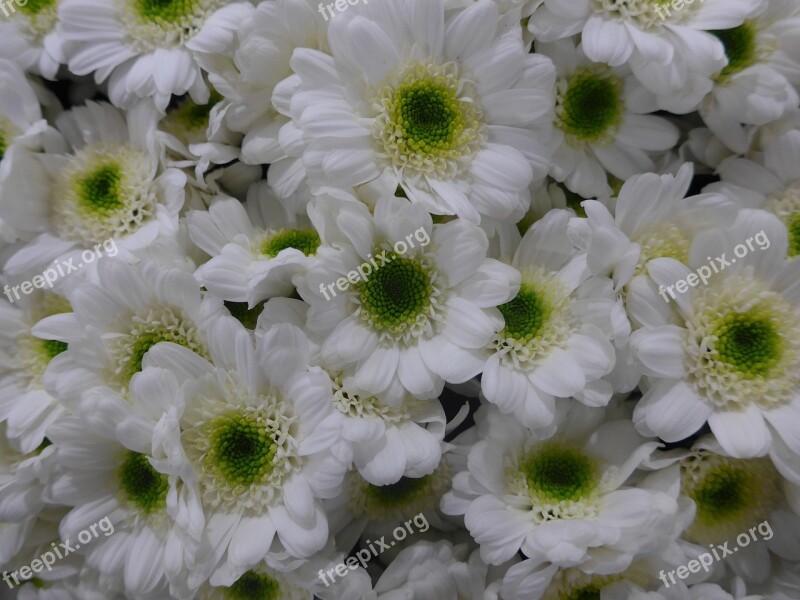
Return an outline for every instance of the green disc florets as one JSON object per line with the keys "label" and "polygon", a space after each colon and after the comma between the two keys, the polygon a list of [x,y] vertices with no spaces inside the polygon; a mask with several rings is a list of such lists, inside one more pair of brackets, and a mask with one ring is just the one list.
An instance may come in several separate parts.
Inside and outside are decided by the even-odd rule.
{"label": "green disc florets", "polygon": [[124,454],[122,462],[117,471],[120,487],[126,501],[133,505],[144,514],[150,514],[165,508],[169,484],[167,476],[155,470],[150,463],[145,455],[132,451],[128,451]]}
{"label": "green disc florets", "polygon": [[312,255],[316,252],[321,242],[319,235],[316,231],[312,229],[306,230],[285,230],[269,237],[262,242],[261,247],[261,251],[262,255],[274,258],[283,250],[290,248],[297,249],[307,256]]}

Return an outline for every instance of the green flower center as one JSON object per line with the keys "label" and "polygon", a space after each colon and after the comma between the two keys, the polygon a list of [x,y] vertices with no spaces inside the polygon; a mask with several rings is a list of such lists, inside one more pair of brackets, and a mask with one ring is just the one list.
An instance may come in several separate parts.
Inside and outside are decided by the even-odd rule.
{"label": "green flower center", "polygon": [[210,449],[206,460],[207,464],[216,475],[233,486],[249,486],[265,481],[273,468],[278,445],[275,439],[277,432],[262,416],[254,413],[234,412],[216,418],[211,421],[209,431]]}
{"label": "green flower center", "polygon": [[625,106],[622,98],[623,84],[622,80],[607,70],[593,69],[585,69],[577,71],[566,85],[566,90],[562,93],[557,94],[556,113],[558,117],[557,125],[570,136],[580,141],[604,143],[612,141],[617,129],[621,123]]}
{"label": "green flower center", "polygon": [[174,23],[179,22],[192,14],[196,8],[197,4],[194,0],[135,0],[135,7],[137,14],[144,20],[157,23],[163,21],[170,23]]}
{"label": "green flower center", "polygon": [[301,251],[306,256],[313,255],[317,250],[321,242],[319,235],[315,230],[285,230],[269,237],[262,242],[261,247],[261,251],[262,255],[274,258],[283,250],[291,248]]}
{"label": "green flower center", "polygon": [[430,313],[432,297],[434,293],[432,275],[420,259],[412,258],[405,258],[392,253],[387,253],[390,261],[373,272],[367,280],[357,282],[355,286],[358,291],[364,318],[376,329],[393,334],[401,334]]}
{"label": "green flower center", "polygon": [[579,589],[567,595],[562,596],[562,600],[601,600],[601,594],[600,596],[601,589],[599,586],[592,585]]}
{"label": "green flower center", "polygon": [[696,519],[687,531],[686,538],[699,543],[706,543],[730,538],[746,526],[753,525],[768,518],[780,495],[780,476],[768,458],[744,459],[733,459],[714,454],[705,450],[697,450],[681,462],[681,478],[683,492],[696,503],[697,511]]}
{"label": "green flower center", "polygon": [[155,470],[150,463],[145,455],[132,451],[127,451],[117,472],[121,491],[128,502],[136,507],[144,514],[150,514],[165,508],[169,484],[167,476]]}
{"label": "green flower center", "polygon": [[267,575],[255,572],[251,570],[246,572],[231,586],[225,592],[225,596],[226,600],[279,600],[281,597],[281,589],[279,583],[275,580]]}
{"label": "green flower center", "polygon": [[88,146],[76,154],[60,173],[52,199],[54,207],[54,221],[60,235],[68,239],[85,242],[94,242],[130,235],[153,216],[158,199],[158,192],[153,183],[156,172],[156,162],[148,154],[136,148],[119,145],[96,144]]}
{"label": "green flower center", "polygon": [[1,128],[0,131],[0,161],[3,159],[8,146],[5,137],[4,133]]}
{"label": "green flower center", "polygon": [[29,16],[36,16],[48,9],[55,8],[57,3],[56,0],[29,0],[24,5],[17,2],[17,5],[23,13]]}
{"label": "green flower center", "polygon": [[211,111],[223,98],[218,92],[212,90],[208,103],[200,105],[195,103],[192,99],[188,97],[179,102],[175,107],[169,110],[167,115],[159,125],[161,129],[175,136],[185,144],[201,143],[206,141],[206,131],[209,125]]}
{"label": "green flower center", "polygon": [[233,316],[248,329],[253,330],[256,328],[258,319],[264,308],[265,300],[259,303],[251,309],[248,307],[248,303],[244,302],[233,302],[225,301],[224,305]]}
{"label": "green flower center", "polygon": [[76,190],[81,203],[87,210],[98,213],[105,213],[117,209],[123,205],[122,195],[123,179],[122,169],[116,164],[110,163],[99,166],[93,171],[78,179],[77,183],[78,189]]}
{"label": "green flower center", "polygon": [[170,342],[180,345],[201,355],[206,356],[204,345],[200,341],[193,326],[180,318],[170,309],[164,309],[162,319],[141,323],[136,323],[135,328],[131,335],[124,338],[120,338],[119,343],[122,347],[119,362],[118,372],[124,383],[128,383],[134,375],[142,370],[142,364],[144,356],[152,347],[161,342]]}
{"label": "green flower center", "polygon": [[540,293],[534,286],[523,285],[516,297],[509,302],[497,307],[505,319],[505,327],[502,335],[525,343],[539,335],[551,316],[552,307],[545,295]]}
{"label": "green flower center", "polygon": [[372,514],[376,512],[404,506],[428,494],[431,489],[432,479],[430,475],[419,478],[402,477],[398,482],[383,486],[367,485],[366,490],[367,511]]}
{"label": "green flower center", "polygon": [[597,463],[582,451],[556,442],[547,442],[528,457],[524,462],[522,467],[531,494],[541,501],[560,502],[574,502],[587,498],[596,488],[599,480]]}
{"label": "green flower center", "polygon": [[390,82],[381,89],[375,102],[383,107],[373,126],[373,137],[380,142],[381,148],[396,167],[409,170],[409,175],[434,172],[441,177],[452,178],[456,173],[458,160],[472,155],[483,142],[480,123],[482,112],[473,96],[474,86],[459,76],[457,63],[442,65],[413,65],[403,73],[390,77]]}
{"label": "green flower center", "polygon": [[48,362],[68,349],[68,343],[55,340],[40,340],[40,344],[43,354]]}
{"label": "green flower center", "polygon": [[724,45],[729,64],[720,72],[720,77],[726,77],[740,72],[757,61],[757,31],[751,23],[746,22],[733,29],[711,31]]}
{"label": "green flower center", "polygon": [[729,314],[719,319],[712,333],[718,337],[715,347],[720,361],[729,365],[741,376],[745,378],[765,377],[780,360],[784,347],[783,339],[780,333],[780,325],[768,312],[755,308],[746,312]]}

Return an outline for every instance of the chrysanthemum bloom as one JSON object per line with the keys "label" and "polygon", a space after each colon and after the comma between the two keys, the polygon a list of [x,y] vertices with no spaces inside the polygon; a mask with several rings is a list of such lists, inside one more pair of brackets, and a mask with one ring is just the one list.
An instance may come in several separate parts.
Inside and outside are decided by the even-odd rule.
{"label": "chrysanthemum bloom", "polygon": [[[645,434],[654,434],[669,442],[684,439],[699,430],[707,422],[725,452],[736,459],[770,455],[777,468],[788,478],[800,483],[800,440],[796,434],[800,416],[800,307],[798,293],[799,261],[785,261],[787,246],[786,228],[777,217],[764,211],[744,209],[731,227],[698,234],[689,250],[688,266],[671,258],[657,258],[646,265],[650,275],[664,296],[645,294],[638,300],[646,310],[642,328],[632,334],[631,344],[648,380],[645,394],[633,413],[637,428]],[[695,281],[694,286],[684,284],[681,292],[679,280]],[[665,317],[664,306],[676,312]]]}
{"label": "chrysanthemum bloom", "polygon": [[225,122],[232,130],[244,133],[241,148],[242,160],[250,165],[269,164],[268,179],[280,197],[292,196],[304,182],[305,171],[300,158],[302,149],[298,147],[300,132],[290,118],[289,106],[296,83],[290,63],[295,48],[308,48],[328,52],[327,27],[329,22],[319,13],[319,2],[312,0],[287,0],[279,2],[261,2],[249,18],[239,24],[233,50],[225,55],[217,54],[201,58],[201,65],[210,72],[209,80],[217,85],[224,97],[220,111],[224,113]]}
{"label": "chrysanthemum bloom", "polygon": [[502,414],[491,406],[480,407],[477,416],[480,438],[469,453],[468,469],[454,476],[453,489],[443,499],[442,510],[449,514],[464,514],[467,528],[481,548],[481,557],[490,564],[501,564],[520,550],[535,565],[549,563],[563,567],[577,566],[587,573],[624,570],[637,555],[653,551],[670,531],[677,509],[675,497],[658,489],[627,485],[629,478],[658,445],[639,436],[627,419],[603,422],[602,410],[573,404],[569,411],[559,408],[556,426],[535,430],[527,429],[514,417]]}
{"label": "chrysanthemum bloom", "polygon": [[528,183],[545,176],[551,152],[547,147],[552,130],[554,69],[548,58],[525,52],[519,27],[505,27],[494,2],[484,0],[446,17],[442,0],[376,0],[354,6],[332,19],[328,33],[331,55],[301,47],[291,58],[297,80],[291,100],[291,119],[301,132],[302,156],[312,187],[324,185],[346,189],[390,175],[411,201],[436,214],[454,214],[477,223],[482,215],[500,219],[519,219],[529,206]]}
{"label": "chrysanthemum bloom", "polygon": [[[175,550],[179,534],[168,511],[168,496],[176,494],[175,481],[154,469],[152,453],[156,422],[154,412],[160,417],[159,408],[165,405],[159,386],[141,377],[135,377],[131,383],[128,401],[107,388],[94,388],[86,393],[74,414],[62,418],[47,431],[55,447],[59,465],[59,475],[47,486],[47,498],[74,508],[63,519],[60,527],[61,539],[77,540],[78,533],[94,524],[97,533],[89,543],[80,543],[88,565],[109,577],[124,578],[127,594],[168,594],[167,570],[180,553],[167,551],[168,546]],[[121,428],[126,419],[135,419],[137,428]],[[150,410],[134,411],[138,405]]]}
{"label": "chrysanthemum bloom", "polygon": [[332,415],[331,379],[319,369],[309,369],[309,345],[302,331],[291,325],[278,325],[265,332],[254,349],[251,334],[231,319],[217,320],[208,346],[213,364],[177,344],[160,344],[145,359],[144,375],[154,366],[165,379],[163,394],[177,416],[165,419],[159,447],[165,456],[158,468],[181,477],[189,491],[178,499],[176,518],[184,531],[202,544],[195,558],[189,564],[189,587],[196,587],[216,572],[218,577],[231,570],[252,568],[265,558],[308,557],[322,549],[328,538],[328,522],[320,500],[338,495],[346,467],[330,450],[338,435]]}
{"label": "chrysanthemum bloom", "polygon": [[0,371],[0,422],[5,422],[7,426],[6,434],[24,454],[31,452],[44,442],[47,427],[63,415],[64,410],[56,398],[44,389],[44,375],[52,359],[68,349],[65,342],[34,336],[31,331],[37,322],[48,316],[71,312],[69,302],[61,296],[51,292],[45,292],[30,296],[22,296],[18,306],[9,304],[5,299],[0,300],[0,343],[2,347]]}
{"label": "chrysanthemum bloom", "polygon": [[798,105],[797,87],[800,83],[800,57],[796,51],[800,40],[800,6],[791,0],[771,0],[762,10],[737,27],[711,32],[724,43],[728,64],[714,78],[714,88],[704,99],[699,108],[699,112],[709,129],[732,149],[739,153],[747,152],[751,137],[744,126],[761,126],[776,120],[796,109]]}
{"label": "chrysanthemum bloom", "polygon": [[[17,167],[21,170],[17,178],[12,173],[3,187],[4,204],[0,208],[0,217],[21,231],[39,235],[17,252],[5,265],[11,275],[32,270],[42,271],[52,261],[74,257],[75,265],[82,263],[81,252],[110,240],[114,241],[122,258],[129,258],[131,253],[141,252],[156,240],[175,237],[178,227],[178,213],[184,202],[185,175],[176,169],[162,169],[153,134],[157,118],[154,109],[143,102],[125,115],[109,104],[89,102],[60,116],[56,124],[71,146],[71,154],[42,153],[32,156]],[[96,254],[102,254],[102,250],[93,249]]]}
{"label": "chrysanthemum bloom", "polygon": [[[486,359],[482,351],[503,323],[495,306],[511,300],[517,289],[520,274],[512,267],[486,257],[488,241],[483,230],[461,218],[435,226],[425,208],[401,198],[384,197],[379,200],[373,217],[361,203],[348,203],[320,218],[326,240],[335,240],[341,251],[323,255],[306,277],[297,279],[299,293],[310,305],[307,327],[323,340],[321,353],[325,366],[351,374],[358,389],[371,394],[386,393],[398,401],[406,391],[420,397],[435,398],[442,389],[444,380],[460,384],[479,374]],[[315,210],[324,211],[324,204],[317,201]]]}
{"label": "chrysanthemum bloom", "polygon": [[574,397],[589,406],[604,406],[611,397],[613,386],[602,378],[610,373],[615,364],[615,349],[611,342],[617,332],[623,338],[628,331],[616,332],[612,322],[616,298],[608,278],[590,278],[585,253],[576,250],[566,235],[570,214],[567,210],[553,210],[527,231],[515,253],[511,264],[522,273],[522,282],[518,293],[512,300],[498,307],[504,318],[504,328],[496,333],[485,351],[489,356],[481,379],[482,393],[504,413],[511,413],[529,428],[549,425],[554,419],[556,398]]}
{"label": "chrysanthemum bloom", "polygon": [[48,79],[55,79],[60,63],[64,63],[63,41],[57,32],[59,0],[27,0],[26,2],[16,1],[6,5],[0,18],[0,56],[14,61],[27,71],[40,75]]}
{"label": "chrysanthemum bloom", "polygon": [[557,68],[556,95],[556,138],[559,144],[549,172],[556,180],[565,182],[567,188],[585,197],[609,196],[612,192],[609,182],[609,175],[623,181],[637,174],[654,170],[653,157],[673,147],[678,139],[678,129],[661,117],[647,115],[658,110],[655,95],[644,89],[627,68],[612,68],[607,65],[589,61],[574,40],[569,39],[547,44],[537,44],[537,50],[550,57]]}
{"label": "chrysanthemum bloom", "polygon": [[771,573],[772,553],[785,559],[796,561],[800,560],[800,515],[796,514],[796,501],[800,488],[783,478],[767,458],[736,459],[726,456],[713,438],[699,440],[680,462],[682,494],[689,497],[696,505],[696,517],[681,537],[694,545],[685,549],[686,554],[693,557],[725,543],[737,548],[736,553],[725,557],[718,569],[730,568],[748,581],[764,582]]}
{"label": "chrysanthemum bloom", "polygon": [[196,0],[176,2],[159,2],[151,0],[61,0],[58,12],[61,26],[58,34],[65,44],[66,61],[71,72],[78,75],[93,74],[98,84],[108,80],[109,97],[115,105],[128,108],[139,98],[150,97],[163,112],[173,95],[190,94],[194,101],[202,104],[208,101],[209,91],[194,53],[218,53],[227,49],[240,22],[248,17],[253,8],[249,3],[224,0]]}
{"label": "chrysanthemum bloom", "polygon": [[134,267],[112,259],[102,259],[97,266],[97,276],[95,282],[79,281],[67,295],[75,312],[47,317],[36,324],[32,332],[39,337],[68,344],[68,348],[52,360],[44,374],[45,387],[70,407],[75,404],[83,391],[98,386],[106,386],[118,391],[126,389],[132,377],[141,370],[143,357],[158,342],[167,341],[182,345],[201,355],[207,355],[207,336],[214,319],[228,317],[221,300],[207,296],[202,298],[200,286],[189,273],[175,269],[168,269],[144,262]]}
{"label": "chrysanthemum bloom", "polygon": [[742,157],[732,157],[722,162],[719,166],[718,171],[722,181],[707,186],[707,190],[721,193],[741,204],[743,207],[764,209],[777,215],[786,226],[788,237],[788,256],[793,259],[800,256],[800,172],[797,167],[800,162],[800,130],[791,130],[772,139],[755,161]]}
{"label": "chrysanthemum bloom", "polygon": [[635,327],[645,318],[647,309],[658,308],[663,315],[669,315],[669,307],[663,304],[643,307],[635,303],[639,298],[623,293],[635,289],[656,290],[645,269],[646,263],[654,258],[669,257],[687,265],[691,242],[699,232],[733,223],[737,213],[737,204],[719,193],[711,193],[684,197],[691,183],[693,172],[693,164],[685,163],[675,175],[647,173],[630,178],[623,186],[615,203],[613,213],[600,201],[588,200],[582,203],[587,219],[573,219],[570,225],[570,234],[587,254],[587,263],[593,275],[604,275],[612,278],[615,289],[625,296],[628,315]]}
{"label": "chrysanthemum bloom", "polygon": [[581,33],[583,49],[590,60],[616,67],[628,63],[635,75],[647,89],[660,95],[661,108],[681,114],[691,112],[712,88],[711,77],[725,67],[726,59],[722,43],[706,30],[727,29],[738,26],[766,5],[766,0],[706,0],[684,4],[679,11],[668,0],[538,0],[527,25],[537,40],[548,42]]}
{"label": "chrysanthemum bloom", "polygon": [[[0,89],[4,90],[0,98],[0,207],[8,206],[12,201],[11,195],[22,189],[34,191],[36,184],[30,181],[31,173],[31,164],[36,162],[30,154],[43,151],[62,152],[67,150],[63,138],[43,117],[40,102],[58,104],[57,100],[40,86],[29,80],[18,65],[8,60],[0,60]],[[20,237],[28,240],[32,235],[25,221],[30,217],[24,210],[15,216],[7,209],[0,208],[0,239],[11,243]],[[19,224],[22,231],[17,230],[4,221],[8,218]]]}
{"label": "chrysanthemum bloom", "polygon": [[247,304],[251,309],[260,302],[274,296],[287,296],[293,293],[292,277],[305,271],[313,262],[321,242],[320,236],[306,214],[295,214],[282,205],[268,187],[266,181],[251,186],[245,206],[234,198],[221,198],[214,201],[207,211],[190,211],[187,216],[190,237],[194,243],[213,258],[196,269],[195,276],[210,292],[227,301]]}

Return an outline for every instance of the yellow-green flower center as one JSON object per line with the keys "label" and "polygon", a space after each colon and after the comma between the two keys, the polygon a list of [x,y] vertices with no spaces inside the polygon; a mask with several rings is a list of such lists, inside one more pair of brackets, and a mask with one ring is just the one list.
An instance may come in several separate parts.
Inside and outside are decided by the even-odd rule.
{"label": "yellow-green flower center", "polygon": [[157,163],[145,153],[137,149],[122,145],[114,146],[101,144],[89,146],[77,153],[59,175],[60,179],[54,190],[53,200],[55,223],[60,235],[65,238],[88,243],[129,235],[153,217],[158,200],[154,181]]}
{"label": "yellow-green flower center", "polygon": [[459,66],[454,63],[443,65],[414,65],[399,74],[392,75],[380,86],[375,103],[383,108],[374,121],[373,136],[379,144],[379,149],[395,167],[405,169],[408,175],[435,173],[440,178],[451,178],[457,173],[459,160],[470,158],[483,142],[481,127],[482,112],[473,96],[474,89],[471,83],[460,77]]}
{"label": "yellow-green flower center", "polygon": [[746,22],[733,29],[711,31],[724,45],[728,63],[719,76],[723,78],[740,72],[755,63],[758,59],[757,31],[752,23]]}
{"label": "yellow-green flower center", "polygon": [[319,235],[315,230],[311,229],[303,230],[296,229],[281,231],[270,236],[263,240],[260,250],[262,255],[274,258],[283,250],[291,248],[298,250],[307,256],[315,254],[321,242]]}
{"label": "yellow-green flower center", "polygon": [[210,443],[210,450],[205,462],[212,471],[231,485],[248,487],[254,484],[263,482],[272,470],[278,446],[275,440],[276,429],[258,413],[233,412],[216,418],[209,425],[208,432]]}
{"label": "yellow-green flower center", "polygon": [[750,378],[761,376],[768,376],[771,370],[778,362],[784,349],[783,340],[779,333],[780,325],[769,311],[763,308],[741,313],[729,314],[719,320],[712,330],[712,335],[718,339],[714,347],[720,360],[730,366],[743,377]]}
{"label": "yellow-green flower center", "polygon": [[365,279],[354,284],[360,304],[360,318],[367,326],[400,340],[418,334],[418,330],[425,327],[436,312],[438,291],[435,286],[435,273],[427,264],[426,259],[405,257],[392,253],[386,253],[389,261],[375,270]]}
{"label": "yellow-green flower center", "polygon": [[131,39],[133,47],[141,51],[152,50],[159,47],[172,47],[183,44],[197,33],[204,24],[208,16],[218,8],[227,4],[226,0],[115,0],[119,4],[123,22]]}
{"label": "yellow-green flower center", "polygon": [[155,470],[144,454],[131,451],[126,451],[117,472],[121,492],[126,501],[137,508],[142,513],[148,515],[166,508],[166,500],[169,486],[167,476]]}
{"label": "yellow-green flower center", "polygon": [[580,450],[555,443],[547,443],[531,454],[522,465],[531,495],[542,501],[553,503],[582,500],[595,490],[598,482],[598,474],[596,462]]}
{"label": "yellow-green flower center", "polygon": [[506,366],[523,369],[527,369],[539,361],[547,357],[554,348],[561,347],[565,344],[573,329],[574,321],[569,309],[570,303],[569,294],[556,277],[541,270],[524,272],[521,287],[516,297],[509,302],[498,307],[505,320],[504,329],[496,335],[491,345],[492,349],[500,354],[502,360]]}
{"label": "yellow-green flower center", "polygon": [[196,103],[189,97],[184,98],[173,108],[169,110],[166,116],[159,124],[159,128],[173,135],[185,144],[197,144],[206,142],[206,132],[209,125],[211,111],[223,98],[218,92],[212,90],[208,103],[200,105]]}
{"label": "yellow-green flower center", "polygon": [[697,450],[681,462],[682,491],[695,502],[697,509],[696,518],[685,534],[686,539],[698,543],[709,543],[726,540],[769,517],[780,496],[780,476],[768,458],[735,459],[717,455],[705,450]]}
{"label": "yellow-green flower center", "polygon": [[226,600],[281,600],[281,588],[279,583],[274,579],[264,574],[255,572],[251,570],[246,572],[231,586],[226,590],[225,595]]}
{"label": "yellow-green flower center", "polygon": [[658,258],[672,258],[684,264],[688,264],[689,256],[690,241],[679,227],[671,223],[663,223],[656,229],[649,229],[639,234],[634,241],[640,243],[640,254],[635,273],[637,275],[642,274],[645,270],[647,263],[651,260]]}
{"label": "yellow-green flower center", "polygon": [[179,310],[164,306],[152,308],[146,314],[133,316],[130,334],[114,338],[111,343],[117,358],[117,366],[116,370],[122,384],[126,385],[134,375],[142,370],[142,362],[145,355],[152,347],[161,342],[171,342],[185,347],[202,356],[207,356],[205,346],[194,324],[183,316]]}
{"label": "yellow-green flower center", "polygon": [[798,389],[797,374],[800,364],[800,311],[779,294],[764,288],[763,284],[751,278],[732,276],[706,288],[699,288],[692,301],[693,314],[686,322],[686,364],[689,382],[700,397],[715,405],[723,407],[743,406],[754,404],[766,409],[789,401]]}
{"label": "yellow-green flower center", "polygon": [[381,486],[370,484],[355,472],[351,472],[349,486],[353,512],[357,515],[364,515],[371,520],[381,521],[408,518],[420,513],[435,510],[444,494],[450,485],[449,467],[443,463],[431,474],[418,478],[403,477],[396,483]]}
{"label": "yellow-green flower center", "polygon": [[574,143],[578,141],[600,143],[612,143],[623,116],[625,108],[623,97],[623,81],[607,68],[581,68],[567,81],[558,85],[556,106],[557,124]]}

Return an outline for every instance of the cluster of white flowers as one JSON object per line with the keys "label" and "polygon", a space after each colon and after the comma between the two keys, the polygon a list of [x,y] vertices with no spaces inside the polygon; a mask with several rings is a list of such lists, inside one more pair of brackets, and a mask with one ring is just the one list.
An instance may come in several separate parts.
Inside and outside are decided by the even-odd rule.
{"label": "cluster of white flowers", "polygon": [[[278,0],[31,0],[3,3],[0,32],[0,596],[29,600],[449,600],[798,600],[800,591],[800,3],[794,0]],[[755,531],[761,533],[699,569],[682,567]],[[110,524],[89,543],[76,543],[96,523]],[[69,547],[45,565],[38,558]]]}

